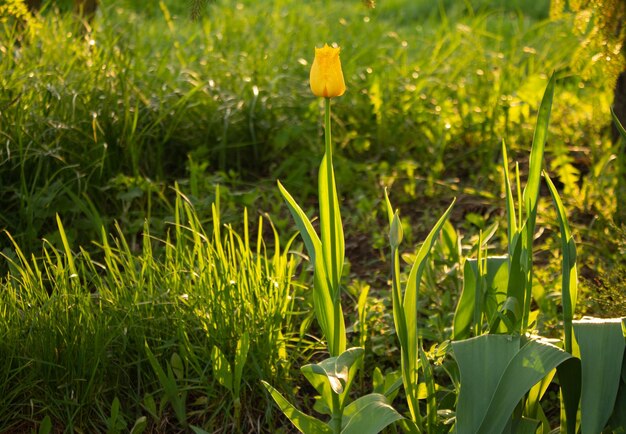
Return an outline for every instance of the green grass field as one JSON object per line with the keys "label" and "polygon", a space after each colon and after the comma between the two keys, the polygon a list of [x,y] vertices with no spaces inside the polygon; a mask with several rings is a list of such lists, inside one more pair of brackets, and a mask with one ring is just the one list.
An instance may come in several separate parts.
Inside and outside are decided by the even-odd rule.
{"label": "green grass field", "polygon": [[[394,327],[385,187],[403,215],[402,275],[428,233],[454,197],[457,201],[424,267],[416,322],[444,410],[439,419],[453,418],[458,388],[449,342],[466,259],[508,252],[502,142],[507,146],[512,180],[516,162],[525,181],[539,106],[552,73],[557,79],[543,165],[560,193],[577,248],[579,303],[575,316],[624,317],[625,236],[618,202],[623,186],[623,151],[610,138],[613,77],[593,58],[579,66],[584,35],[572,31],[575,15],[550,18],[550,2],[383,0],[372,9],[359,0],[210,1],[200,19],[192,20],[188,2],[103,1],[92,24],[73,16],[70,4],[47,5],[39,15],[20,17],[19,0],[0,7],[0,230],[0,432],[158,432],[293,432],[261,381],[265,380],[311,415],[317,393],[301,378],[299,367],[326,358],[325,344],[313,306],[313,267],[275,181],[279,179],[311,218],[317,215],[317,168],[324,154],[323,104],[310,93],[308,79],[316,45],[339,44],[347,92],[333,101],[334,166],[346,236],[341,295],[349,345],[365,347],[363,368],[353,387],[362,396],[400,367],[400,348]],[[541,184],[532,268],[534,331],[544,336],[561,338],[561,232],[547,184]],[[553,428],[559,424],[558,389],[548,388],[542,406]],[[409,415],[402,388],[394,405],[401,414]],[[401,432],[400,422],[388,432]]]}

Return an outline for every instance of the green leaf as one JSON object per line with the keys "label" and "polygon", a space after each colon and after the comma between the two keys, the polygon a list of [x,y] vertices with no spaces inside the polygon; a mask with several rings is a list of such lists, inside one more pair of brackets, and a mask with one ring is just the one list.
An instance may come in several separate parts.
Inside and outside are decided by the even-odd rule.
{"label": "green leaf", "polygon": [[52,432],[53,425],[51,419],[47,414],[42,421],[40,425],[38,430],[38,434],[48,434]]}
{"label": "green leaf", "polygon": [[133,426],[130,431],[130,434],[142,434],[145,430],[147,427],[147,418],[144,416],[140,416],[142,417],[137,418]]}
{"label": "green leaf", "polygon": [[249,349],[250,342],[248,332],[244,332],[237,344],[235,356],[235,364],[234,368],[235,372],[233,388],[234,388],[234,394],[236,398],[239,397],[243,371],[246,361]]}
{"label": "green leaf", "polygon": [[[508,166],[508,157],[506,145],[503,139],[502,144],[503,163],[506,199],[506,206],[508,223],[507,227],[509,246],[509,256],[513,256],[513,251],[514,247],[513,238],[518,232],[516,217],[516,213],[512,190],[510,182],[510,178]],[[519,206],[523,206],[520,203]]]}
{"label": "green leaf", "polygon": [[342,429],[341,434],[374,434],[378,433],[391,424],[404,418],[389,404],[384,396],[379,394],[374,393],[362,397],[356,400],[345,408],[342,423]]}
{"label": "green leaf", "polygon": [[398,335],[400,342],[402,354],[402,360],[403,382],[413,417],[417,419],[418,405],[417,391],[418,377],[418,332],[417,328],[418,310],[418,292],[421,278],[433,246],[439,237],[439,233],[454,206],[454,200],[432,229],[421,246],[409,274],[402,303],[394,302],[394,321],[404,321],[404,324],[396,324],[396,329],[403,330]]}
{"label": "green leaf", "polygon": [[214,346],[211,352],[211,358],[213,371],[215,376],[219,383],[233,393],[233,379],[232,368],[226,357],[218,347]]}
{"label": "green leaf", "polygon": [[340,405],[342,405],[346,395],[355,376],[356,371],[363,358],[364,351],[362,348],[356,347],[347,350],[339,356],[329,358],[317,364],[311,364],[303,366],[300,370],[303,374],[321,395],[324,401],[329,408],[333,409],[332,393],[340,394]]}
{"label": "green leaf", "polygon": [[181,358],[177,353],[173,353],[170,359],[170,365],[173,372],[175,376],[179,381],[184,379],[185,375],[183,362]]}
{"label": "green leaf", "polygon": [[[474,312],[476,300],[476,284],[478,273],[478,267],[476,259],[469,259],[465,261],[463,279],[463,289],[456,308],[453,323],[453,339],[458,340],[470,337],[470,333],[474,322]],[[487,277],[486,282],[488,291],[486,304],[488,311],[488,319],[493,317],[498,307],[506,296],[506,292],[508,277],[508,256],[491,256],[487,258]]]}
{"label": "green leaf", "polygon": [[557,216],[560,228],[562,250],[562,302],[565,350],[572,354],[574,350],[574,346],[572,334],[572,322],[577,300],[577,275],[576,252],[575,242],[572,236],[567,220],[567,214],[556,188],[547,173],[544,172],[544,176],[548,185],[557,212]]}
{"label": "green leaf", "polygon": [[322,245],[322,249],[327,272],[330,278],[333,299],[338,298],[345,254],[344,237],[332,163],[332,154],[327,150],[319,169],[319,195],[320,217],[320,234]]}
{"label": "green leaf", "polygon": [[456,429],[458,434],[471,433],[500,434],[510,422],[513,412],[524,395],[538,382],[554,368],[572,356],[547,342],[535,340],[522,341],[519,336],[505,335],[483,335],[469,340],[452,343],[454,355],[460,370],[461,387],[458,400]]}
{"label": "green leaf", "polygon": [[149,348],[147,342],[145,344],[145,351],[149,362],[156,374],[168,400],[169,400],[173,407],[178,420],[183,426],[187,425],[186,418],[187,420],[184,395],[181,395],[175,380],[174,375],[169,364],[167,375]]}
{"label": "green leaf", "polygon": [[305,244],[305,246],[313,264],[317,267],[317,258],[322,256],[321,242],[311,223],[306,215],[286,189],[283,186],[278,180],[277,182],[278,186],[281,193],[286,202],[291,214],[302,237]]}
{"label": "green leaf", "polygon": [[[315,314],[323,333],[327,340],[332,354],[339,354],[345,346],[345,325],[340,304],[335,302],[331,291],[332,285],[326,267],[321,242],[308,218],[282,184],[278,180],[278,187],[286,202],[305,244],[308,253],[314,266],[314,290],[313,297]],[[339,348],[335,348],[337,341]]]}
{"label": "green leaf", "polygon": [[622,376],[616,399],[613,413],[610,420],[610,425],[615,431],[619,428],[626,430],[626,354],[622,364]]}
{"label": "green leaf", "polygon": [[376,366],[373,375],[373,392],[384,395],[391,403],[402,385],[402,374],[398,371],[394,371],[383,375],[378,366]]}
{"label": "green leaf", "polygon": [[613,121],[622,138],[622,139],[626,141],[626,131],[620,121],[615,112],[613,107],[610,108]]}
{"label": "green leaf", "polygon": [[283,413],[293,424],[299,431],[305,434],[332,434],[333,432],[331,428],[321,421],[298,410],[290,403],[275,389],[263,380],[262,383],[269,392]]}
{"label": "green leaf", "polygon": [[617,395],[621,377],[622,365],[626,343],[622,331],[622,319],[610,319],[584,318],[573,322],[574,332],[579,345],[581,358],[582,372],[581,421],[581,428],[583,433],[598,433],[603,431],[611,415]]}
{"label": "green leaf", "polygon": [[557,367],[557,373],[561,389],[560,393],[561,407],[561,433],[574,434],[577,432],[577,416],[581,393],[581,364],[579,358],[574,357],[564,362]]}
{"label": "green leaf", "polygon": [[534,232],[534,228],[539,194],[539,187],[544,155],[544,151],[547,135],[554,93],[556,77],[553,73],[546,88],[540,105],[535,129],[533,139],[529,165],[529,173],[527,183],[524,189],[523,196],[523,200],[526,207],[527,217],[529,219],[531,232]]}

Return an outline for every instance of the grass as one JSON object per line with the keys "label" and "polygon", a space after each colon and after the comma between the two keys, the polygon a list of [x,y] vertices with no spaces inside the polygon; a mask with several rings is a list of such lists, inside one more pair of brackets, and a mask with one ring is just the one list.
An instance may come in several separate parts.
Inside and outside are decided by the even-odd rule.
{"label": "grass", "polygon": [[[334,103],[335,170],[346,228],[346,273],[351,281],[344,294],[349,339],[365,342],[365,358],[392,369],[398,354],[389,315],[386,215],[381,187],[390,187],[395,204],[405,211],[403,256],[410,261],[421,240],[454,195],[459,199],[443,231],[448,242],[435,245],[419,304],[420,332],[430,344],[448,339],[464,258],[475,256],[479,231],[496,230],[488,249],[505,251],[501,182],[501,140],[505,140],[524,175],[538,103],[552,71],[557,71],[558,82],[546,152],[547,166],[564,197],[573,233],[577,234],[586,305],[591,313],[610,296],[593,288],[620,277],[603,275],[621,261],[622,247],[612,224],[617,184],[616,150],[608,141],[610,83],[580,78],[570,61],[579,41],[570,31],[570,18],[548,21],[548,2],[465,1],[380,1],[375,9],[367,9],[358,1],[328,1],[323,6],[287,0],[260,1],[211,2],[202,21],[190,21],[185,2],[153,2],[140,8],[131,1],[103,5],[91,26],[49,7],[30,35],[11,20],[0,23],[0,224],[13,238],[4,237],[0,313],[3,358],[1,371],[0,430],[31,429],[48,414],[57,426],[84,432],[106,430],[116,396],[128,428],[144,415],[153,430],[167,433],[191,423],[212,430],[271,431],[283,421],[277,420],[259,380],[265,379],[286,393],[294,368],[319,357],[310,303],[308,268],[288,251],[293,228],[274,181],[279,178],[311,215],[316,188],[311,179],[322,155],[322,108],[310,94],[307,82],[314,44],[339,43],[348,92]],[[547,335],[556,325],[559,264],[556,217],[540,210],[535,295],[545,315],[539,323]],[[242,415],[235,417],[235,396],[214,376],[214,346],[233,364],[243,332],[250,333],[250,348],[243,375]],[[276,228],[241,225],[244,206],[252,216],[269,214]],[[539,201],[539,210],[551,209],[546,190]],[[146,347],[166,375],[160,379]],[[176,400],[183,400],[186,414],[174,411]],[[370,296],[359,304],[359,294],[368,286]],[[357,387],[369,390],[367,372]],[[232,396],[221,408],[217,397]],[[174,383],[176,393],[163,392]]]}
{"label": "grass", "polygon": [[[15,244],[16,258],[5,257],[12,272],[2,283],[0,327],[2,337],[2,389],[12,391],[3,397],[0,432],[30,427],[46,415],[67,430],[81,432],[105,431],[113,398],[119,398],[123,420],[131,424],[141,415],[148,415],[153,429],[168,430],[191,423],[215,428],[237,426],[246,431],[268,416],[263,408],[252,409],[255,401],[264,399],[258,384],[260,379],[280,380],[289,377],[291,360],[286,348],[307,349],[307,339],[294,341],[297,334],[293,326],[297,293],[292,279],[297,261],[277,240],[273,252],[267,249],[262,239],[250,241],[246,214],[242,236],[230,227],[221,227],[218,207],[214,209],[212,230],[205,233],[188,201],[180,194],[176,203],[177,214],[166,239],[155,239],[145,226],[139,252],[133,252],[123,233],[104,235],[97,247],[98,261],[83,249],[71,251],[61,221],[58,228],[64,239],[61,249],[47,242],[40,258],[27,258]],[[228,364],[235,364],[236,342],[248,333],[251,342],[246,366],[243,371],[240,396],[222,400],[231,385],[221,385],[220,373],[211,362],[211,352],[218,347]],[[187,405],[183,413],[174,415],[170,405],[175,406],[166,386],[151,367],[147,353],[164,366],[176,353],[181,361],[175,384],[176,393],[186,397]],[[236,420],[233,398],[241,399],[246,419]]]}

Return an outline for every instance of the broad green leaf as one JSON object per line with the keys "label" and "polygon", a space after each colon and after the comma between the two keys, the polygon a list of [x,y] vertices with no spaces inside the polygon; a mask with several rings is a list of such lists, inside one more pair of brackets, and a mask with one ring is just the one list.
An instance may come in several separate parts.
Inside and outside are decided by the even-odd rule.
{"label": "broad green leaf", "polygon": [[522,342],[519,336],[507,335],[483,335],[476,338],[451,343],[460,371],[461,387],[457,407],[457,419],[456,428],[458,434],[471,433],[500,434],[510,422],[514,410],[524,395],[538,382],[553,369],[572,356],[552,345],[538,340],[526,340],[520,348]]}
{"label": "broad green leaf", "polygon": [[619,428],[626,430],[626,357],[625,355],[622,365],[622,376],[616,399],[613,413],[610,420],[610,425],[615,431]]}
{"label": "broad green leaf", "polygon": [[546,342],[535,340],[528,340],[510,362],[499,383],[479,432],[491,432],[495,434],[499,433],[501,428],[506,424],[508,419],[523,396],[538,382],[560,364],[572,357],[570,354]]}
{"label": "broad green leaf", "polygon": [[567,214],[556,188],[547,173],[543,172],[550,191],[557,213],[561,236],[562,268],[562,302],[563,318],[565,350],[572,354],[576,355],[574,351],[574,345],[572,333],[572,322],[577,300],[577,284],[578,280],[577,271],[575,242],[571,234],[567,220]]}
{"label": "broad green leaf", "polygon": [[332,434],[333,430],[323,422],[298,410],[282,396],[279,392],[266,382],[262,381],[263,384],[279,407],[280,409],[299,431],[305,434]]}
{"label": "broad green leaf", "polygon": [[557,371],[560,387],[561,415],[560,414],[561,426],[561,433],[574,434],[577,432],[577,416],[581,392],[581,364],[579,358],[574,357],[564,362],[557,367]]}
{"label": "broad green leaf", "polygon": [[358,399],[346,407],[342,423],[342,429],[341,434],[377,434],[390,424],[402,419],[402,416],[389,404],[384,396],[379,394],[369,394]]}
{"label": "broad green leaf", "polygon": [[[458,340],[468,338],[474,323],[474,312],[476,300],[476,284],[478,273],[478,267],[476,259],[469,259],[465,261],[463,280],[463,289],[456,308],[453,323],[453,339]],[[500,304],[506,296],[506,292],[508,277],[508,256],[491,256],[487,258],[487,279],[486,283],[488,288],[487,301],[485,304],[489,308],[488,319],[492,317]]]}
{"label": "broad green leaf", "polygon": [[574,331],[580,350],[582,370],[581,429],[583,434],[602,432],[610,417],[614,406],[620,382],[622,366],[625,348],[625,340],[622,331],[622,319],[615,319],[584,318],[573,322]]}
{"label": "broad green leaf", "polygon": [[501,377],[511,360],[520,349],[520,338],[507,335],[483,335],[478,337],[452,343],[453,355],[459,365],[461,386],[456,410],[457,420],[456,426],[458,434],[471,433],[477,432],[488,410],[491,399],[494,395]]}
{"label": "broad green leaf", "polygon": [[523,417],[522,417],[516,427],[514,432],[517,434],[536,434],[537,429],[541,423],[539,420]]}
{"label": "broad green leaf", "polygon": [[342,405],[345,398],[355,377],[355,373],[362,360],[364,352],[362,348],[356,347],[347,350],[339,356],[329,358],[317,364],[310,364],[302,367],[301,371],[322,397],[327,406],[332,409],[333,405],[332,396],[333,392],[340,395],[340,405]]}

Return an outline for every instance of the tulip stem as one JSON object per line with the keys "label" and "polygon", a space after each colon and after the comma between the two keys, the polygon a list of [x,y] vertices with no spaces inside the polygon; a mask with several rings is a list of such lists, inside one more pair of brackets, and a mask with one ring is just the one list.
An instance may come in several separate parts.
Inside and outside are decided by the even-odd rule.
{"label": "tulip stem", "polygon": [[[328,201],[330,202],[329,210],[330,216],[328,225],[333,246],[330,250],[331,254],[331,264],[337,264],[336,251],[337,235],[335,221],[335,212],[337,212],[335,200],[337,195],[335,187],[332,157],[331,115],[331,98],[325,98],[325,144],[327,184],[330,188]],[[338,356],[341,352],[341,317],[342,313],[340,307],[340,270],[338,270],[332,265],[331,277],[334,309],[333,322],[333,342],[329,342],[331,356]]]}

